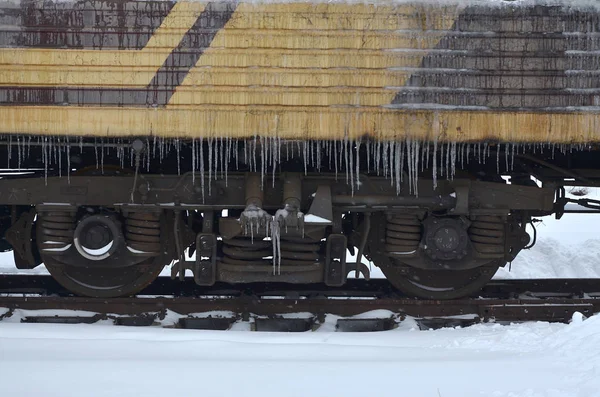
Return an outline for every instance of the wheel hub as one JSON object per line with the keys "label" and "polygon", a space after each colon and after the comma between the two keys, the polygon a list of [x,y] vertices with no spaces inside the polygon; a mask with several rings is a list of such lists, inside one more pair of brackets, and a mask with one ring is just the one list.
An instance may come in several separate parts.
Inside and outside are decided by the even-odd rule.
{"label": "wheel hub", "polygon": [[447,260],[462,259],[467,253],[469,237],[467,231],[467,225],[459,218],[446,218],[442,219],[434,218],[429,218],[424,222],[425,232],[426,253],[431,259],[438,260]]}
{"label": "wheel hub", "polygon": [[91,215],[81,220],[77,226],[74,233],[74,245],[80,255],[90,260],[99,261],[108,258],[116,251],[123,240],[120,224],[114,217],[107,215]]}

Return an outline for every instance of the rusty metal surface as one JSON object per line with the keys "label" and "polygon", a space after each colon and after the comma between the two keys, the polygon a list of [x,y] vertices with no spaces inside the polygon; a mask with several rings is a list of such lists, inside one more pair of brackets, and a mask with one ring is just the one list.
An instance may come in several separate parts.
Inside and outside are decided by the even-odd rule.
{"label": "rusty metal surface", "polygon": [[97,0],[87,1],[45,1],[23,0],[19,2],[11,1],[0,1],[1,14],[0,47],[21,48],[91,49],[98,50],[114,48],[123,49],[142,49],[165,18],[170,12],[174,3],[162,1],[130,1],[126,0],[116,1]]}
{"label": "rusty metal surface", "polygon": [[375,310],[387,310],[393,313],[421,318],[472,315],[485,320],[506,321],[568,321],[576,310],[587,316],[600,312],[600,298],[572,299],[563,298],[531,299],[476,299],[449,301],[438,301],[384,298],[376,299],[298,299],[274,298],[264,299],[252,297],[222,298],[155,297],[102,299],[70,297],[34,297],[0,296],[0,307],[9,309],[40,310],[46,309],[63,310],[82,310],[103,314],[110,313],[133,316],[170,310],[180,314],[203,313],[217,310],[236,313],[242,316],[247,315],[271,316],[289,313],[311,313],[315,315],[332,314],[343,316],[352,316]]}
{"label": "rusty metal surface", "polygon": [[[180,314],[200,313],[220,310],[234,313],[242,319],[251,316],[273,316],[291,313],[311,313],[317,317],[327,314],[352,316],[374,310],[387,310],[399,316],[413,316],[419,318],[437,318],[469,315],[484,321],[568,321],[576,310],[587,316],[600,312],[600,279],[584,279],[562,280],[558,279],[494,281],[485,288],[479,297],[450,301],[420,300],[403,298],[389,289],[386,280],[356,280],[341,288],[333,288],[320,285],[297,286],[293,289],[283,284],[263,283],[234,287],[221,284],[211,287],[194,288],[190,284],[185,292],[197,296],[155,296],[178,290],[171,289],[174,285],[168,280],[159,280],[137,297],[127,298],[100,299],[65,296],[37,296],[34,288],[28,291],[26,287],[52,287],[52,281],[42,277],[27,277],[1,276],[0,283],[0,306],[9,309],[39,310],[44,309],[83,310],[96,313],[103,317],[111,313],[136,318],[151,313],[163,313],[168,309]],[[19,280],[11,286],[21,283],[20,293],[5,294],[10,279]]]}
{"label": "rusty metal surface", "polygon": [[[359,297],[367,298],[388,297],[403,297],[390,284],[386,279],[348,279],[343,286],[333,287],[320,283],[291,285],[277,282],[259,283],[248,283],[236,285],[218,282],[212,286],[197,286],[190,276],[182,281],[165,277],[159,277],[139,293],[145,296],[154,296],[165,295],[189,297],[204,296],[241,296],[245,295],[274,296],[289,296],[298,297],[302,296]],[[512,299],[520,296],[541,297],[583,298],[585,294],[600,295],[600,279],[532,279],[528,280],[491,280],[474,298],[481,296],[490,299]],[[28,275],[0,274],[0,294],[30,294],[67,296],[71,294],[60,286],[50,275]]]}
{"label": "rusty metal surface", "polygon": [[[0,192],[9,192],[0,196],[0,205],[39,205],[38,210],[62,211],[67,209],[65,204],[71,204],[75,207],[85,205],[111,205],[125,210],[130,206],[131,212],[141,208],[152,209],[243,209],[245,205],[244,197],[239,193],[246,183],[244,173],[229,172],[227,179],[211,180],[208,175],[189,172],[183,175],[143,175],[137,178],[133,176],[79,176],[47,178],[44,183],[34,183],[28,178],[0,180]],[[302,186],[303,192],[315,192],[320,185],[330,185],[332,190],[332,202],[336,209],[355,211],[392,209],[397,208],[447,209],[456,206],[456,198],[450,196],[456,186],[468,183],[469,211],[481,209],[485,212],[503,214],[509,210],[553,210],[554,187],[541,188],[470,180],[458,178],[451,181],[440,180],[435,191],[430,180],[420,179],[418,183],[420,193],[418,198],[411,197],[407,188],[400,197],[388,178],[363,175],[357,177],[361,184],[360,194],[351,197],[351,186],[344,180],[335,178],[335,174],[323,172],[319,174],[311,173],[303,177]],[[274,182],[263,185],[265,192],[264,210],[279,209],[283,200],[282,189],[285,175],[277,175]],[[195,179],[205,180],[207,184],[199,184]],[[304,196],[304,206],[309,201]]]}

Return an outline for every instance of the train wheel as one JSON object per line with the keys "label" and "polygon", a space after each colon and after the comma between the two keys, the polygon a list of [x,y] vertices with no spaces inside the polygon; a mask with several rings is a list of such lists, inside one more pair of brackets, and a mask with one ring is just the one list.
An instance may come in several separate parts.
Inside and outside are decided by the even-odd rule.
{"label": "train wheel", "polygon": [[106,298],[131,295],[140,291],[156,278],[164,266],[166,255],[161,248],[162,244],[160,214],[156,213],[129,213],[124,217],[114,212],[103,209],[88,208],[84,211],[40,211],[36,220],[37,246],[42,260],[53,277],[68,290],[76,294],[93,297]]}
{"label": "train wheel", "polygon": [[[113,228],[110,222],[105,223],[102,228],[94,227],[94,219],[90,219],[91,227],[89,231],[91,240],[87,243],[80,243],[79,249],[67,249],[63,255],[51,255],[49,251],[44,249],[53,245],[39,241],[42,246],[40,250],[43,262],[54,279],[67,289],[75,294],[89,297],[108,298],[134,295],[143,289],[156,279],[168,260],[162,255],[151,256],[129,266],[114,266],[120,261],[99,257],[94,250],[105,244],[100,237],[108,232],[122,238],[118,224]],[[156,243],[160,248],[160,221],[150,214],[134,214],[125,219],[126,238],[130,247],[140,251],[156,251]],[[58,243],[69,244],[73,243],[76,226],[74,214],[51,213],[39,218],[41,230],[39,234],[45,236],[45,239]],[[107,164],[101,169],[91,166],[79,170],[73,175],[82,176],[116,176],[133,174],[131,170],[123,169],[117,166]],[[78,263],[77,267],[68,263]],[[98,238],[98,242],[90,241]],[[88,250],[83,246],[89,245]],[[105,255],[109,256],[110,252],[106,252]],[[99,242],[99,246],[93,245]]]}
{"label": "train wheel", "polygon": [[487,266],[464,270],[426,270],[405,266],[400,263],[393,265],[382,267],[382,271],[391,284],[399,290],[409,296],[428,299],[439,300],[455,299],[472,295],[482,289],[491,279],[499,267],[505,264],[503,261],[495,261]]}
{"label": "train wheel", "polygon": [[57,261],[51,257],[44,258],[44,262],[52,277],[64,287],[75,294],[80,295],[99,298],[107,298],[134,295],[147,286],[158,277],[165,264],[160,256],[159,257],[149,258],[138,264],[132,266],[117,268],[93,267],[78,267],[66,265]]}

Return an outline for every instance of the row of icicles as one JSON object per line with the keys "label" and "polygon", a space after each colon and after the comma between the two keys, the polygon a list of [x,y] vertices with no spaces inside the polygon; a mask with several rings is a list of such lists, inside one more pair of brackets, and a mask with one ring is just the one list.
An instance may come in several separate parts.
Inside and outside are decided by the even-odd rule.
{"label": "row of icicles", "polygon": [[[205,181],[220,178],[226,180],[231,167],[235,171],[241,169],[261,173],[262,184],[271,173],[273,185],[279,165],[293,159],[303,162],[305,173],[327,171],[342,175],[351,187],[352,193],[357,189],[361,172],[373,173],[390,179],[399,195],[405,178],[408,185],[409,193],[418,195],[418,178],[426,169],[430,169],[435,189],[439,177],[453,179],[457,168],[461,168],[473,161],[483,164],[494,159],[498,173],[511,171],[513,167],[515,155],[523,153],[549,153],[553,156],[557,151],[563,154],[576,150],[589,150],[592,146],[585,144],[565,144],[543,143],[528,144],[516,143],[491,143],[427,142],[410,139],[392,141],[354,140],[348,139],[333,141],[318,140],[304,141],[288,141],[277,138],[255,136],[248,139],[226,138],[211,138],[183,139],[150,137],[141,140],[143,149],[138,152],[133,149],[132,140],[116,138],[76,139],[65,137],[27,136],[8,136],[3,143],[8,146],[7,169],[22,170],[30,157],[32,145],[41,147],[41,161],[44,166],[44,177],[53,176],[57,170],[59,176],[70,175],[73,155],[81,154],[86,150],[92,150],[95,156],[96,167],[104,172],[105,158],[115,154],[121,168],[130,167],[138,172],[150,172],[152,160],[162,161],[174,153],[177,159],[177,173],[181,175],[181,155],[188,153],[194,184],[198,178],[204,195]],[[366,169],[360,169],[361,163],[366,165]],[[209,196],[211,184],[207,186]],[[55,170],[50,176],[49,169]]]}

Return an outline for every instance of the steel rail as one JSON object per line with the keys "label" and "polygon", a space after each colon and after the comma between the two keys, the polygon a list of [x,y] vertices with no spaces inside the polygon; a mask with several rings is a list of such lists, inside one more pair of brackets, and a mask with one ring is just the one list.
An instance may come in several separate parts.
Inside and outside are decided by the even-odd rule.
{"label": "steel rail", "polygon": [[342,316],[353,316],[376,310],[385,310],[401,316],[411,316],[419,318],[438,318],[471,315],[485,321],[492,320],[504,322],[509,321],[552,321],[567,322],[576,311],[588,317],[600,311],[600,298],[548,298],[542,299],[538,297],[526,299],[470,299],[446,301],[417,300],[402,298],[386,298],[356,299],[348,298],[332,299],[308,298],[302,299],[243,297],[222,298],[162,297],[142,297],[105,299],[73,297],[21,296],[8,295],[0,297],[0,307],[13,311],[17,309],[28,310],[57,310],[84,311],[107,315],[111,314],[141,316],[151,313],[164,313],[168,310],[184,315],[217,311],[236,313],[242,318],[254,315],[263,316],[274,316],[292,313],[311,313],[316,316],[331,314]]}
{"label": "steel rail", "polygon": [[[386,280],[374,280],[367,283],[363,280],[352,280],[346,288],[333,289],[323,286],[320,292],[318,286],[305,286],[291,290],[271,288],[261,284],[245,285],[240,288],[228,286],[229,290],[223,289],[223,285],[203,289],[202,293],[195,296],[155,296],[146,293],[161,286],[154,285],[141,295],[135,297],[106,299],[19,293],[0,293],[0,308],[8,309],[2,317],[9,317],[19,309],[32,311],[49,309],[97,313],[94,318],[112,318],[119,321],[118,316],[132,316],[151,320],[147,325],[163,317],[170,311],[196,319],[199,313],[219,311],[231,313],[236,319],[247,319],[254,316],[264,316],[275,318],[292,313],[309,313],[316,319],[321,319],[327,314],[349,317],[377,310],[385,310],[397,319],[411,316],[424,321],[435,321],[438,326],[456,324],[456,316],[466,317],[470,323],[482,321],[511,322],[534,321],[568,322],[576,311],[588,317],[600,311],[600,279],[553,279],[549,280],[516,280],[496,281],[487,286],[480,297],[446,301],[408,299],[388,290],[371,288],[386,285]],[[50,322],[59,322],[60,318],[52,318]],[[36,318],[33,314],[27,323]],[[38,276],[37,280],[48,280]],[[297,295],[290,298],[292,292]],[[68,316],[65,320],[74,320]],[[2,276],[4,283],[7,277]]]}
{"label": "steel rail", "polygon": [[[402,297],[401,293],[395,290],[386,279],[348,279],[343,286],[335,287],[319,284],[255,283],[233,285],[219,282],[209,287],[196,285],[192,279],[188,278],[183,281],[175,280],[168,277],[159,277],[138,295],[164,295],[197,297],[206,296],[215,296],[272,295],[292,297],[306,296],[311,297],[317,296],[386,297]],[[600,293],[600,279],[525,279],[523,280],[493,280],[484,287],[479,293],[471,298],[502,298],[506,299],[515,298],[522,294],[543,294],[547,297],[582,297],[586,294]],[[29,294],[71,296],[71,294],[63,288],[49,275],[28,275],[0,274],[0,294]]]}

